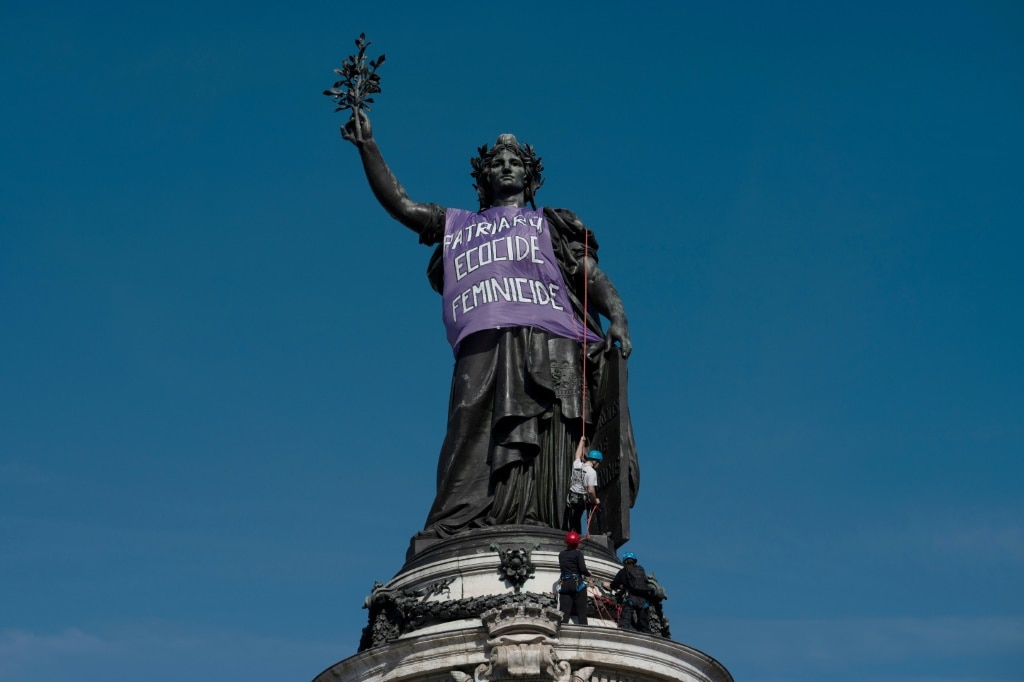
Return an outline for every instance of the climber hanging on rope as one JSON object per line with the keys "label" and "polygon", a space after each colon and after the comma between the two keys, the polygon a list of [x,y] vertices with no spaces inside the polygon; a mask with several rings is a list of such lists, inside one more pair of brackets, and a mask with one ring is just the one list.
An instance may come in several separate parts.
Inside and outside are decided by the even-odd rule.
{"label": "climber hanging on rope", "polygon": [[605,528],[603,513],[597,493],[598,478],[596,469],[602,464],[603,454],[597,450],[586,451],[586,437],[581,437],[575,451],[569,490],[567,497],[566,529],[579,533],[583,533],[582,514],[587,511],[587,535],[596,534],[604,534]]}

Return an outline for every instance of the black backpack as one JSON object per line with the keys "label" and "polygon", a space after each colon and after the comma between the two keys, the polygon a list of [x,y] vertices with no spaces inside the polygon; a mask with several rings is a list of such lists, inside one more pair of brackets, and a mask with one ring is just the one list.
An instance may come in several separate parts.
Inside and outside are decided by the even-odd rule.
{"label": "black backpack", "polygon": [[648,597],[653,593],[645,571],[642,566],[635,564],[627,564],[624,568],[626,572],[626,583],[628,591],[633,594],[640,596]]}

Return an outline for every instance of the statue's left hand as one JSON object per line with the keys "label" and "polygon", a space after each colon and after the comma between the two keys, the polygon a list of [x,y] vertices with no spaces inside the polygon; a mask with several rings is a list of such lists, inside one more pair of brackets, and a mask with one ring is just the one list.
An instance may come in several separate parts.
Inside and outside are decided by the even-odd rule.
{"label": "statue's left hand", "polygon": [[606,353],[615,349],[619,349],[623,358],[628,358],[632,351],[631,342],[628,329],[624,324],[613,322],[609,325],[601,350]]}

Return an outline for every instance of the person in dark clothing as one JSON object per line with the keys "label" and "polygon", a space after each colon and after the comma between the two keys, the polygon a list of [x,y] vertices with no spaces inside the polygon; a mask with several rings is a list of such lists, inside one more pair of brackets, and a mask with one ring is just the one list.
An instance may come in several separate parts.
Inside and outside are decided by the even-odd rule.
{"label": "person in dark clothing", "polygon": [[583,553],[578,547],[581,537],[574,530],[566,534],[566,549],[558,554],[560,578],[559,589],[559,608],[563,614],[562,623],[568,623],[572,615],[576,615],[578,624],[587,626],[587,583],[583,577],[590,578],[591,574],[586,566]]}
{"label": "person in dark clothing", "polygon": [[620,629],[638,630],[642,632],[651,632],[650,623],[650,607],[648,599],[651,595],[651,591],[646,574],[642,566],[638,565],[636,555],[632,552],[626,552],[623,558],[623,566],[610,583],[605,583],[605,588],[611,590],[623,590],[622,606],[617,623]]}

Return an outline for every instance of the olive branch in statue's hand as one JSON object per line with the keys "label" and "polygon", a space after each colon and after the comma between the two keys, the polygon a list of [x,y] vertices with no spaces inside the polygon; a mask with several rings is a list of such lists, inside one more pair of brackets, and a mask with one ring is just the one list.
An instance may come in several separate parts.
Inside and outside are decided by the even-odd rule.
{"label": "olive branch in statue's hand", "polygon": [[354,118],[358,117],[359,111],[371,111],[370,105],[375,101],[370,95],[381,92],[379,75],[375,72],[385,61],[385,55],[381,54],[376,60],[367,60],[365,53],[371,42],[366,40],[365,33],[361,33],[355,42],[358,49],[357,55],[350,55],[344,61],[341,69],[334,68],[334,72],[342,78],[329,89],[325,90],[323,94],[333,98],[337,106],[335,112],[352,109]]}

